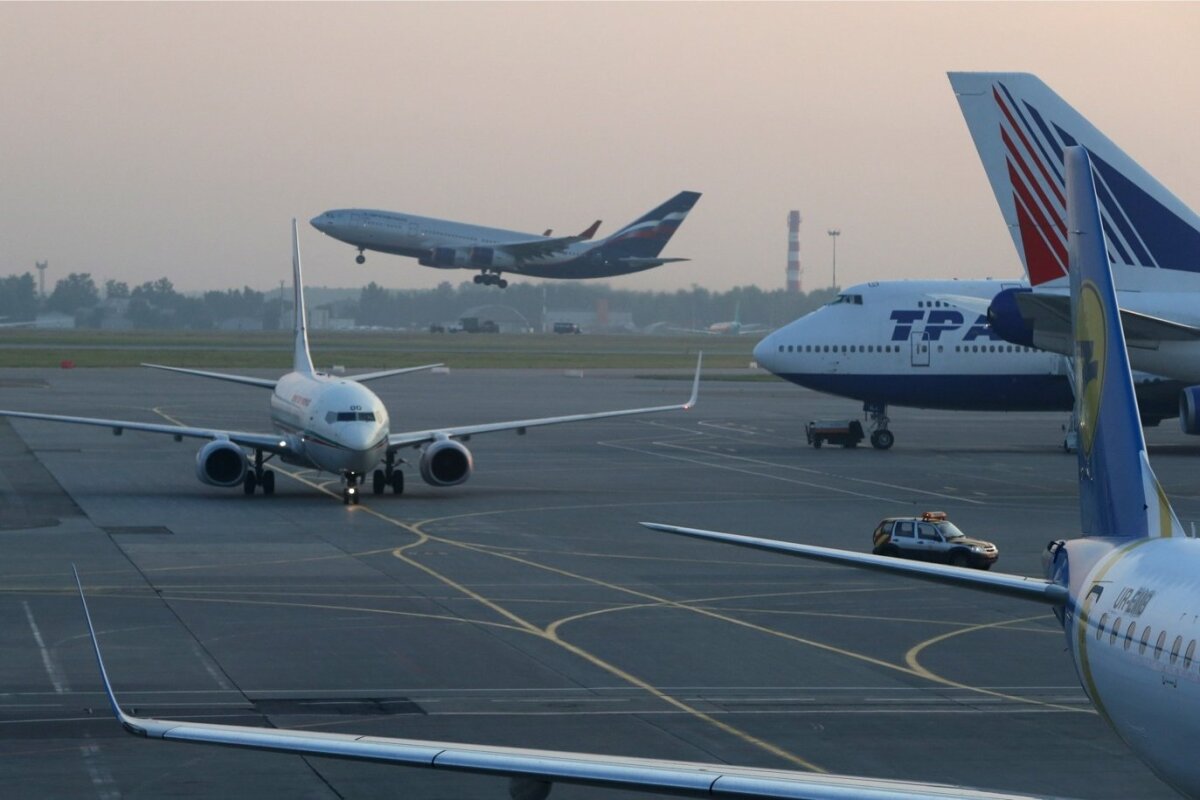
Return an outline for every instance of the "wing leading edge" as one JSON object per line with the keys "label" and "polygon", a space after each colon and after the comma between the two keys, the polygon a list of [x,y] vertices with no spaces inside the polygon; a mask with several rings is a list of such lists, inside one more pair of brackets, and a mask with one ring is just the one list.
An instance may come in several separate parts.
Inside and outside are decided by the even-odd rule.
{"label": "wing leading edge", "polygon": [[643,526],[658,531],[826,562],[891,573],[928,581],[952,585],[1054,605],[1063,605],[1070,596],[1066,587],[1041,579],[921,562],[907,561],[895,558],[715,531],[644,522]]}
{"label": "wing leading edge", "polygon": [[544,800],[555,782],[695,797],[760,798],[792,798],[796,800],[949,800],[1039,800],[1034,796],[974,790],[962,787],[710,764],[529,749],[205,723],[196,723],[134,716],[124,713],[111,684],[77,569],[74,573],[96,662],[112,713],[128,733],[144,738],[343,759],[509,777],[511,796]]}

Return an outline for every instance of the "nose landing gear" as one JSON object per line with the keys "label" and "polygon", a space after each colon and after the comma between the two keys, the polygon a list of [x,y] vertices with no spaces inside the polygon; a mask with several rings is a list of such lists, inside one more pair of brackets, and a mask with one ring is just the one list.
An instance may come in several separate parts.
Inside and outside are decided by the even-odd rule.
{"label": "nose landing gear", "polygon": [[351,472],[343,476],[344,483],[342,495],[344,505],[355,505],[359,504],[359,489],[358,485],[360,476]]}
{"label": "nose landing gear", "polygon": [[359,247],[359,252],[355,259],[356,263],[360,265],[364,264],[366,259],[365,260],[364,249]]}

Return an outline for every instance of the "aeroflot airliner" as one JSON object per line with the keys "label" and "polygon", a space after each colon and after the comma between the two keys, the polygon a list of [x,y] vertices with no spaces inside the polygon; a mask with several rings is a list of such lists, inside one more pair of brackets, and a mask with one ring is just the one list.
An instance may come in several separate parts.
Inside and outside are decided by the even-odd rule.
{"label": "aeroflot airliner", "polygon": [[364,263],[366,250],[417,258],[420,265],[434,268],[480,270],[473,282],[507,288],[503,272],[542,278],[571,279],[598,278],[628,274],[687,259],[660,257],[661,252],[701,195],[696,192],[684,191],[607,237],[590,242],[600,224],[599,219],[577,236],[551,237],[549,230],[542,236],[396,212],[361,209],[330,210],[310,220],[317,230],[358,248],[357,264]]}
{"label": "aeroflot airliner", "polygon": [[[885,450],[895,442],[887,414],[888,405],[955,410],[1019,411],[1071,411],[1073,398],[1069,360],[1063,356],[1003,341],[990,326],[986,317],[940,298],[954,296],[956,304],[969,297],[985,302],[1004,289],[1026,285],[1017,281],[977,280],[871,282],[843,290],[831,303],[771,333],[754,347],[754,357],[759,366],[789,381],[818,391],[860,400],[871,424],[871,444]],[[1176,415],[1180,384],[1139,373],[1138,383],[1144,423],[1153,424]]]}
{"label": "aeroflot airliner", "polygon": [[950,73],[949,78],[1005,222],[1032,286],[1002,290],[986,310],[997,334],[1012,342],[1068,355],[1073,347],[1069,323],[1063,169],[1064,147],[1077,144],[1088,148],[1097,183],[1103,229],[1111,260],[1133,367],[1182,382],[1185,388],[1180,397],[1181,425],[1186,433],[1200,434],[1200,343],[1200,217],[1035,75],[1025,73],[978,73]]}
{"label": "aeroflot airliner", "polygon": [[[1200,639],[1195,582],[1200,570],[1200,541],[1186,538],[1149,465],[1086,158],[1081,148],[1067,156],[1076,366],[1080,426],[1079,468],[1083,539],[1053,542],[1045,552],[1046,579],[1027,578],[701,530],[650,525],[670,532],[884,571],[1001,594],[1050,606],[1064,625],[1067,644],[1083,685],[1097,710],[1157,774],[1188,797],[1200,799],[1200,761],[1193,755],[1200,732],[1200,662],[1196,649]],[[114,714],[127,731],[140,737],[496,775],[510,777],[510,797],[545,800],[556,782],[698,797],[908,800],[1015,799],[1017,795],[930,784],[651,759],[155,719],[126,715],[114,694],[85,601],[84,610],[103,683]]]}
{"label": "aeroflot airliner", "polygon": [[[7,410],[0,410],[0,416],[109,427],[118,435],[126,429],[206,440],[196,457],[196,475],[203,483],[224,487],[242,486],[246,494],[253,494],[259,486],[265,495],[274,493],[275,475],[263,466],[270,458],[339,475],[343,482],[343,503],[358,503],[358,482],[371,473],[373,494],[381,494],[389,485],[397,495],[404,490],[404,473],[396,468],[396,453],[403,448],[420,448],[419,473],[428,484],[438,487],[455,486],[467,480],[473,469],[473,457],[462,441],[473,435],[556,424],[692,408],[697,399],[700,368],[699,358],[690,399],[683,404],[392,433],[385,404],[362,384],[367,381],[432,368],[439,364],[383,371],[342,378],[315,371],[309,351],[296,220],[292,223],[295,310],[294,370],[277,380],[265,379],[150,364],[144,366],[271,389],[271,419],[276,433],[265,434]],[[246,449],[255,453],[252,466]]]}

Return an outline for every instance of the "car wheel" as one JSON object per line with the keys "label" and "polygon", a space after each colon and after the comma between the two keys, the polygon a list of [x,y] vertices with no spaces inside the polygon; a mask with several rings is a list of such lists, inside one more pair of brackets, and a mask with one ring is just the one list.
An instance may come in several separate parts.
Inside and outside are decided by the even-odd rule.
{"label": "car wheel", "polygon": [[959,551],[951,554],[949,560],[950,565],[958,567],[967,567],[969,562],[968,556],[963,552]]}

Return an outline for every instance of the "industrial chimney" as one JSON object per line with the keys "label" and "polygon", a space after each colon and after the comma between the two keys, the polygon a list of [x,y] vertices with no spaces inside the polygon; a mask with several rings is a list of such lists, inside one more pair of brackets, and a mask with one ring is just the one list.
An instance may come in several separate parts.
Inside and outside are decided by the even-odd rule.
{"label": "industrial chimney", "polygon": [[800,293],[801,289],[800,245],[799,240],[801,217],[799,210],[791,210],[788,215],[788,248],[786,274],[786,291],[793,294]]}

